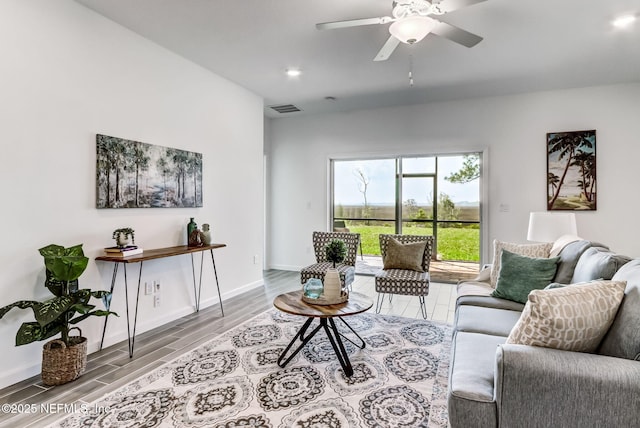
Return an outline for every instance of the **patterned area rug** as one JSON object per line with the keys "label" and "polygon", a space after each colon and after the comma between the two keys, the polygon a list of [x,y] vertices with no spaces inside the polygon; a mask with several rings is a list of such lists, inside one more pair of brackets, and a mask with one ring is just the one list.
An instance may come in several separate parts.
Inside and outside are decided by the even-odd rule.
{"label": "patterned area rug", "polygon": [[[354,369],[354,376],[346,377],[324,332],[320,331],[284,369],[277,366],[277,358],[306,319],[272,309],[246,322],[191,352],[155,370],[94,404],[109,409],[104,413],[75,415],[51,426],[58,427],[221,427],[344,427],[447,427],[446,396],[451,332],[448,326],[427,321],[366,313],[345,318],[367,343],[365,349],[360,349],[345,340],[345,345]],[[343,325],[345,335],[349,337],[349,330]]]}

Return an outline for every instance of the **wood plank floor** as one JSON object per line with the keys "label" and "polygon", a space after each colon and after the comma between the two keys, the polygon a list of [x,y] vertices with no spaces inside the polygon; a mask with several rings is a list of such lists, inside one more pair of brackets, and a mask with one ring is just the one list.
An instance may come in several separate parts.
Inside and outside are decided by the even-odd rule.
{"label": "wood plank floor", "polygon": [[[91,402],[101,397],[210,340],[220,334],[273,307],[273,299],[279,294],[300,288],[299,272],[271,270],[264,272],[264,286],[227,300],[223,302],[226,316],[222,318],[217,304],[136,336],[135,357],[129,358],[126,340],[90,355],[86,372],[76,381],[56,387],[45,387],[38,376],[25,380],[0,391],[0,404],[33,405],[38,409],[35,413],[8,413],[0,410],[0,427],[42,427],[68,415],[62,405],[73,403],[77,406]],[[451,284],[432,283],[426,301],[429,319],[452,323],[455,303],[455,286]],[[420,310],[417,297],[395,296],[391,302],[385,299],[381,312],[387,314],[415,318],[420,318]],[[369,295],[375,301],[374,280],[372,276],[356,275],[352,290]]]}

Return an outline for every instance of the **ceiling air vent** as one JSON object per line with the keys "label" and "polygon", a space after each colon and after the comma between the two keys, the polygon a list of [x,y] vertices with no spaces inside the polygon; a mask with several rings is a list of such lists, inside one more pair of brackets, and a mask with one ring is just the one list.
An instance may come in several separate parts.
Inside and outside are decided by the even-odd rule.
{"label": "ceiling air vent", "polygon": [[272,109],[279,113],[289,113],[301,111],[301,109],[300,109],[294,105],[290,104],[286,104],[282,105],[270,106]]}

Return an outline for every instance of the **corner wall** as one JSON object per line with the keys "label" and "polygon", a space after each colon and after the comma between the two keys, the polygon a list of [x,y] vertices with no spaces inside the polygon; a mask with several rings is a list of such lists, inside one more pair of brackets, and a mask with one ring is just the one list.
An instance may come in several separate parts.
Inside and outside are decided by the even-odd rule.
{"label": "corner wall", "polygon": [[493,239],[525,243],[529,212],[546,210],[546,132],[597,129],[597,173],[598,211],[576,213],[580,236],[609,245],[613,250],[632,256],[640,256],[640,247],[634,229],[640,203],[633,190],[640,182],[638,134],[640,136],[640,84],[630,84],[515,95],[323,115],[273,119],[270,128],[270,164],[270,197],[268,242],[269,266],[293,270],[312,263],[311,234],[312,230],[328,230],[328,159],[333,158],[402,155],[421,155],[485,151],[484,215],[489,227],[484,231],[483,260],[490,263],[490,250]]}
{"label": "corner wall", "polygon": [[[136,242],[146,249],[186,244],[186,223],[194,216],[198,224],[211,223],[214,241],[228,244],[214,253],[223,299],[262,284],[263,226],[263,102],[260,97],[187,61],[70,0],[3,0],[0,4],[0,53],[3,65],[0,69],[0,117],[3,154],[0,161],[0,194],[2,198],[3,244],[0,248],[0,307],[18,300],[42,300],[51,296],[43,286],[44,266],[37,249],[51,243],[68,246],[80,243],[91,260],[79,283],[84,288],[109,289],[113,265],[94,261],[105,246],[112,246],[111,232],[118,227],[132,227],[136,233]],[[100,210],[95,209],[96,139],[97,133],[203,153],[204,207],[195,209],[128,209]],[[138,333],[194,311],[191,259],[187,256],[144,262],[143,282],[156,280],[162,284],[161,307],[153,308],[153,298],[141,292]],[[0,348],[4,370],[0,377],[0,388],[39,373],[42,342],[15,348],[14,337],[21,322],[34,320],[30,311],[14,309],[0,320]],[[121,267],[111,307],[120,317],[110,317],[105,346],[127,338],[122,269]],[[201,306],[218,305],[210,260],[206,254]],[[103,319],[92,318],[80,323],[91,353],[98,348]],[[133,264],[127,270],[131,298],[135,293],[139,265]]]}

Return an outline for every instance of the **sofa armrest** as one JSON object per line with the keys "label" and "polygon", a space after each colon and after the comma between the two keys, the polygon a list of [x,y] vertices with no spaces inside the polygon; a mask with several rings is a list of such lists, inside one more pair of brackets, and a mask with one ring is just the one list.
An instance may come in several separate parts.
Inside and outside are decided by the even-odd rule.
{"label": "sofa armrest", "polygon": [[525,422],[528,427],[574,427],[635,426],[638,422],[638,407],[640,403],[640,362],[594,354],[581,353],[521,345],[504,344],[498,347],[496,360],[495,387],[499,427],[519,427]]}

